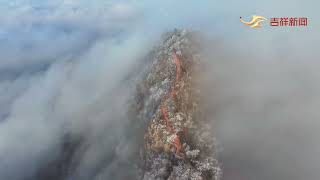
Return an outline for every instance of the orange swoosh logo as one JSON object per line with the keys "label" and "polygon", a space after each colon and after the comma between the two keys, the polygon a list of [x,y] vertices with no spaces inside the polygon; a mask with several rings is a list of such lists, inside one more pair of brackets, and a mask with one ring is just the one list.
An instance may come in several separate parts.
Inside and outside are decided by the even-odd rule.
{"label": "orange swoosh logo", "polygon": [[252,20],[248,22],[244,21],[241,16],[240,18],[240,22],[241,22],[246,25],[250,27],[255,29],[263,27],[262,26],[261,24],[262,22],[267,20],[268,19],[262,16],[253,15],[252,18]]}

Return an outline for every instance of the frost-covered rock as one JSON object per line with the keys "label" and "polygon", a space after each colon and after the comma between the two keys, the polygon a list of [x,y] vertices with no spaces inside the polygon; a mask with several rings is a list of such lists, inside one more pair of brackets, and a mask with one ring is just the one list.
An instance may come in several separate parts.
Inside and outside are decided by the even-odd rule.
{"label": "frost-covered rock", "polygon": [[[196,37],[193,33],[186,30],[176,30],[165,34],[162,37],[163,41],[155,48],[153,60],[146,73],[144,78],[141,83],[147,91],[142,99],[149,100],[143,104],[142,110],[137,113],[141,121],[147,123],[147,129],[145,135],[144,145],[141,157],[144,162],[142,167],[141,179],[146,180],[211,180],[219,180],[221,176],[221,170],[216,159],[216,148],[214,139],[211,133],[211,129],[206,128],[204,117],[198,115],[201,111],[198,98],[199,90],[193,83],[194,78],[193,75],[201,61],[201,57],[197,51],[197,43],[194,43]],[[148,111],[153,108],[152,112]]]}

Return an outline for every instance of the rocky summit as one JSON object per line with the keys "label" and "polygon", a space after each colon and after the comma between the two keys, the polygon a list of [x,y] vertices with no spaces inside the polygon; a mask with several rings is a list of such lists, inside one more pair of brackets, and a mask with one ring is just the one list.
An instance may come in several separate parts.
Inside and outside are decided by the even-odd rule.
{"label": "rocky summit", "polygon": [[170,33],[166,33],[162,38],[162,41],[159,46],[154,49],[152,54],[149,58],[150,62],[145,71],[141,82],[137,84],[136,100],[134,106],[138,120],[147,124],[145,129],[144,138],[144,147],[141,149],[140,156],[143,162],[140,179],[149,180],[219,180],[221,176],[221,170],[218,162],[216,158],[216,145],[214,137],[210,128],[206,126],[206,118],[200,107],[199,101],[200,91],[195,84],[195,76],[201,67],[201,58],[197,41],[197,34],[193,32],[189,32],[185,30],[176,30]]}

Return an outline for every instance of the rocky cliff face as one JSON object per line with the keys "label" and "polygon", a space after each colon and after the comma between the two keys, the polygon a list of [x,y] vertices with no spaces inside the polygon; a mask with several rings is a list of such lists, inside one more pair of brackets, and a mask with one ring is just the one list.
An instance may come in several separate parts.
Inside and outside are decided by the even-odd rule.
{"label": "rocky cliff face", "polygon": [[176,180],[198,180],[211,179],[218,180],[221,176],[221,171],[216,156],[215,143],[212,131],[206,124],[208,120],[202,111],[199,103],[200,92],[194,83],[195,75],[201,65],[201,57],[198,53],[197,39],[195,33],[188,32],[185,30],[180,31],[176,30],[174,32],[165,34],[160,45],[153,50],[150,61],[144,73],[141,83],[138,83],[136,95],[136,100],[133,107],[138,120],[147,124],[144,134],[144,147],[140,154],[143,162],[141,175],[140,179],[147,180],[161,179]]}

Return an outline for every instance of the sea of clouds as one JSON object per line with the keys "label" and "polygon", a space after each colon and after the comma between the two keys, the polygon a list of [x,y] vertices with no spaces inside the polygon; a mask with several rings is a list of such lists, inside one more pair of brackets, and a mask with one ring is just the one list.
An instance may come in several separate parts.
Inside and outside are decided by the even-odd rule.
{"label": "sea of clouds", "polygon": [[[187,28],[205,33],[212,42],[208,43],[204,54],[209,66],[203,79],[206,83],[205,90],[210,101],[206,102],[214,113],[210,114],[216,122],[217,135],[224,149],[221,153],[221,161],[226,179],[318,179],[318,172],[320,147],[318,141],[320,125],[318,121],[319,117],[320,94],[319,53],[320,41],[318,20],[320,16],[315,7],[320,3],[311,1],[294,0],[257,2],[248,0],[227,2],[215,1],[138,1],[30,0],[0,0],[0,179],[21,180],[30,178],[45,164],[55,157],[66,134],[73,134],[86,137],[87,147],[81,149],[81,162],[76,166],[75,177],[85,179],[103,178],[112,180],[111,174],[125,174],[115,162],[124,161],[130,150],[130,144],[121,136],[126,130],[126,120],[123,108],[129,95],[132,90],[119,85],[134,65],[143,57],[157,41],[163,32],[177,28]],[[240,16],[247,18],[254,14],[262,15],[268,17],[309,17],[309,26],[301,28],[273,28],[266,26],[260,30],[252,30],[238,22]],[[110,156],[115,156],[98,171],[91,167],[97,167]]]}

